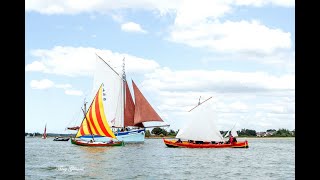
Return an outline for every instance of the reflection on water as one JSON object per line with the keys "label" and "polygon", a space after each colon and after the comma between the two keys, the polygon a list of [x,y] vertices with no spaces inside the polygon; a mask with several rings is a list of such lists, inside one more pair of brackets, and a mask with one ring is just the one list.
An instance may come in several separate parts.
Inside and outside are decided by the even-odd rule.
{"label": "reflection on water", "polygon": [[231,179],[295,179],[295,163],[294,158],[295,154],[294,150],[295,138],[279,139],[248,139],[249,143],[249,149],[204,149],[170,148],[166,147],[161,139],[146,139],[145,143],[141,144],[127,144],[121,147],[89,147],[73,145],[69,142],[60,141],[53,141],[53,137],[45,140],[39,138],[25,138],[25,178],[30,179],[129,179],[222,179],[226,178]]}

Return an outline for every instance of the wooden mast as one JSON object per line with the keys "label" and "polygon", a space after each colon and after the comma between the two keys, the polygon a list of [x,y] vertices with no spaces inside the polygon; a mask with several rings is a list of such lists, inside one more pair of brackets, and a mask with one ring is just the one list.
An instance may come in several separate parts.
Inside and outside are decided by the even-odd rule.
{"label": "wooden mast", "polygon": [[87,102],[85,100],[84,105],[84,110],[81,108],[84,114],[87,124],[89,128],[90,133],[92,137],[93,141],[96,141],[94,139],[94,135],[92,133],[91,127],[89,122],[86,116],[86,106]]}
{"label": "wooden mast", "polygon": [[125,119],[125,111],[126,99],[125,95],[126,97],[126,86],[125,88],[126,84],[126,80],[125,67],[125,56],[123,59],[123,68],[122,72],[123,71],[122,77],[122,81],[123,85],[122,83],[123,93],[123,108],[122,106],[123,112],[123,129],[125,132],[125,121],[124,123]]}

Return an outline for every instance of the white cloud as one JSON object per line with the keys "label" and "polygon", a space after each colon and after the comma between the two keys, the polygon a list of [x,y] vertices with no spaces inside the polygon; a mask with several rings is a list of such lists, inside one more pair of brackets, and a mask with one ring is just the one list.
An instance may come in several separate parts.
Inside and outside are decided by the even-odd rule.
{"label": "white cloud", "polygon": [[155,72],[151,73],[146,76],[147,78],[143,83],[144,85],[149,87],[153,90],[178,91],[183,91],[187,90],[197,92],[207,92],[209,91],[225,93],[240,93],[249,92],[253,93],[269,91],[293,91],[295,86],[294,75],[288,74],[280,76],[276,76],[263,72],[238,72],[218,70],[216,71],[196,70],[180,71],[173,71],[168,68],[163,68],[161,69],[156,69]]}
{"label": "white cloud", "polygon": [[183,27],[191,27],[199,23],[204,23],[213,19],[215,19],[222,16],[226,13],[230,12],[231,10],[230,2],[226,1],[222,1],[218,0],[214,1],[210,0],[204,0],[200,1],[184,1],[176,7],[176,17],[174,23],[176,26]]}
{"label": "white cloud", "polygon": [[69,95],[82,96],[83,94],[83,92],[79,90],[65,90],[65,94]]}
{"label": "white cloud", "polygon": [[112,14],[111,16],[114,21],[121,23],[124,21],[123,18],[123,16],[119,14]]}
{"label": "white cloud", "polygon": [[[241,5],[242,6],[256,6],[260,7],[266,5],[273,5],[283,7],[294,7],[294,0],[217,0],[213,1],[207,0],[192,1],[184,0],[179,0],[175,1],[169,0],[164,0],[160,1],[156,0],[124,0],[120,1],[114,0],[115,1],[93,0],[88,1],[84,0],[79,0],[75,1],[71,0],[56,0],[52,1],[48,0],[26,0],[25,5],[25,11],[35,11],[44,14],[67,14],[88,13],[97,12],[101,13],[105,13],[116,10],[125,9],[137,9],[153,11],[157,11],[162,15],[172,11],[175,12],[188,13],[193,14],[197,16],[198,12],[206,15],[210,13],[210,15],[221,15],[231,6]],[[209,11],[211,7],[211,14]],[[195,11],[198,11],[194,13],[190,13]],[[200,11],[204,8],[203,12]]]}
{"label": "white cloud", "polygon": [[248,109],[247,105],[241,102],[237,101],[238,102],[235,102],[231,104],[230,103],[230,108],[233,109],[242,111],[246,111]]}
{"label": "white cloud", "polygon": [[58,84],[54,86],[57,88],[67,89],[73,87],[69,84]]}
{"label": "white cloud", "polygon": [[293,0],[235,0],[235,4],[238,5],[255,6],[260,7],[265,5],[269,5],[269,4],[278,6],[287,7],[294,7],[295,5],[295,1]]}
{"label": "white cloud", "polygon": [[34,89],[39,89],[41,90],[51,88],[54,86],[54,83],[51,81],[47,79],[42,79],[44,80],[32,80],[30,83],[31,88]]}
{"label": "white cloud", "polygon": [[[294,0],[288,0],[216,0],[186,1],[182,0],[173,2],[169,0],[162,1],[152,0],[148,1],[142,0],[112,1],[92,0],[94,1],[74,1],[70,0],[60,1],[46,1],[28,0],[26,3],[26,11],[35,11],[46,14],[64,14],[93,13],[98,12],[111,14],[114,20],[120,23],[124,21],[123,16],[116,10],[129,9],[145,10],[158,13],[162,16],[175,14],[174,24],[169,30],[169,35],[168,39],[173,42],[186,44],[192,47],[207,48],[214,51],[221,52],[244,52],[270,54],[279,49],[291,49],[291,34],[280,29],[267,27],[256,20],[244,20],[237,22],[228,21],[220,22],[219,18],[223,17],[227,14],[233,12],[234,7],[239,6],[248,6],[259,7],[267,5],[271,5],[285,7],[294,7]],[[121,29],[125,31],[146,33],[147,31],[142,29],[139,24],[133,22],[122,24]]]}
{"label": "white cloud", "polygon": [[36,61],[34,61],[30,64],[26,65],[26,66],[25,70],[28,71],[47,71],[46,67],[42,62]]}
{"label": "white cloud", "polygon": [[54,88],[63,89],[65,90],[65,94],[69,95],[73,95],[82,96],[83,94],[84,93],[80,90],[75,90],[71,89],[72,87],[72,85],[68,84],[56,84],[52,81],[47,79],[44,79],[40,80],[31,80],[30,85],[32,89],[45,90],[45,89]]}
{"label": "white cloud", "polygon": [[122,24],[121,27],[122,30],[128,32],[134,32],[147,33],[147,31],[141,28],[142,27],[138,24],[133,22],[129,22]]}
{"label": "white cloud", "polygon": [[[52,74],[68,76],[72,77],[81,76],[89,76],[93,75],[95,64],[96,53],[107,61],[112,66],[119,72],[121,72],[122,64],[122,59],[125,58],[126,66],[126,72],[130,73],[131,72],[140,73],[151,72],[160,66],[155,62],[157,61],[146,59],[140,58],[132,55],[124,54],[119,53],[108,50],[102,50],[89,47],[75,47],[61,46],[57,46],[52,49],[42,49],[32,50],[31,54],[38,59],[31,63],[26,65],[26,71],[35,71]],[[38,66],[42,68],[34,68]]]}
{"label": "white cloud", "polygon": [[293,114],[295,110],[294,109],[294,101],[289,103],[284,103],[284,100],[283,100],[279,102],[267,103],[261,104],[257,104],[256,107],[258,111],[264,111],[271,114]]}
{"label": "white cloud", "polygon": [[277,52],[269,55],[263,54],[250,54],[242,53],[216,54],[216,53],[206,57],[202,58],[201,61],[202,63],[207,64],[217,61],[224,61],[235,62],[241,60],[241,62],[253,62],[262,64],[267,65],[276,69],[281,70],[281,72],[294,73],[295,71],[295,52],[289,51],[280,51],[282,52]]}
{"label": "white cloud", "polygon": [[284,32],[280,29],[275,29],[269,28],[257,21],[242,21],[238,22],[226,21],[222,23],[216,20],[212,22],[199,23],[192,26],[181,26],[177,25],[173,26],[170,35],[169,40],[179,43],[187,44],[192,47],[202,47],[207,48],[214,51],[225,53],[232,53],[236,52],[245,53],[250,53],[257,54],[255,53],[269,54],[275,52],[276,50],[287,49],[291,49],[291,34],[288,32]]}

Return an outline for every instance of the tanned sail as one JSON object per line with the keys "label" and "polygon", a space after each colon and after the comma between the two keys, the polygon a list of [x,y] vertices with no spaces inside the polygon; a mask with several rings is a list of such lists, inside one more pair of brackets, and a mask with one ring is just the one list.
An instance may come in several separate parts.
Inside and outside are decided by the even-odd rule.
{"label": "tanned sail", "polygon": [[107,121],[106,116],[104,112],[103,101],[102,103],[103,89],[103,85],[101,85],[95,97],[86,114],[85,118],[84,118],[80,127],[76,135],[76,137],[87,136],[85,135],[98,136],[103,136],[112,138],[116,138],[109,125]]}
{"label": "tanned sail", "polygon": [[46,129],[46,124],[45,126],[44,132],[42,138],[42,139],[46,139],[47,138]]}
{"label": "tanned sail", "polygon": [[133,90],[134,88],[135,106],[134,121],[134,125],[140,127],[144,127],[143,122],[155,121],[159,121],[163,122],[163,120],[161,118],[146,99],[136,85],[132,79]]}
{"label": "tanned sail", "polygon": [[124,116],[124,125],[125,127],[130,126],[134,126],[134,117],[135,107],[132,96],[129,89],[127,81],[125,83],[125,91],[126,97],[125,95],[126,101],[125,99]]}

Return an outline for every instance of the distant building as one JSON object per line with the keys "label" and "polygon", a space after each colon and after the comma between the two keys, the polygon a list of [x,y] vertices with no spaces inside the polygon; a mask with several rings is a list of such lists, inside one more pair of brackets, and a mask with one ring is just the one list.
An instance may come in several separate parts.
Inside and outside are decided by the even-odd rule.
{"label": "distant building", "polygon": [[275,130],[267,130],[266,135],[267,136],[271,136],[277,131]]}
{"label": "distant building", "polygon": [[256,135],[257,133],[257,137],[265,137],[266,136],[266,132],[257,132]]}

